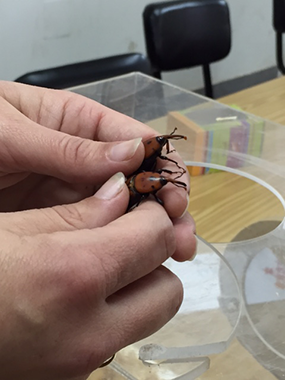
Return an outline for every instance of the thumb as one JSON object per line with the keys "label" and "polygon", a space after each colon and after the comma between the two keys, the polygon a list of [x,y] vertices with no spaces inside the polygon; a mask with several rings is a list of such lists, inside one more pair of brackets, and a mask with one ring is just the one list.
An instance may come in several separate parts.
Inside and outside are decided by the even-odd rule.
{"label": "thumb", "polygon": [[0,229],[8,230],[12,225],[14,230],[10,231],[20,236],[29,235],[33,235],[41,233],[50,233],[60,231],[71,231],[85,229],[90,229],[104,226],[123,215],[126,211],[129,199],[129,192],[125,182],[125,176],[121,173],[117,173],[112,177],[92,196],[77,203],[52,207],[48,208],[0,214]]}
{"label": "thumb", "polygon": [[126,175],[128,175],[135,171],[142,161],[144,156],[144,148],[140,138],[121,142],[98,142],[74,136],[44,127],[30,120],[7,103],[13,110],[13,114],[8,117],[1,127],[0,136],[1,151],[0,152],[0,171],[8,173],[35,172],[33,173],[43,174],[59,178],[68,182],[103,183],[114,174],[121,171]]}

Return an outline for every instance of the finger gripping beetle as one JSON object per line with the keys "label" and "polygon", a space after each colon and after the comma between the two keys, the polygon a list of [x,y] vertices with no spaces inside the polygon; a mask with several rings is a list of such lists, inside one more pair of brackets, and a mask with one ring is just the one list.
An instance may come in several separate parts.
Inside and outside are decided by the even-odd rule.
{"label": "finger gripping beetle", "polygon": [[170,150],[170,146],[169,139],[178,140],[183,139],[187,140],[187,137],[182,135],[174,135],[174,133],[177,129],[176,127],[170,135],[164,135],[153,137],[144,141],[143,142],[145,150],[145,157],[141,165],[136,173],[144,171],[152,171],[156,169],[157,158],[158,158],[172,162],[180,169],[182,169],[183,173],[181,175],[185,173],[185,169],[183,168],[175,161],[166,156],[162,156],[162,150],[165,145],[166,147],[166,155],[172,152],[175,150]]}
{"label": "finger gripping beetle", "polygon": [[141,172],[134,175],[129,178],[126,183],[129,189],[130,195],[130,199],[128,209],[130,211],[136,207],[145,199],[151,194],[155,197],[156,201],[163,206],[162,200],[157,197],[156,193],[163,187],[168,183],[171,183],[177,187],[181,187],[187,190],[187,186],[185,183],[172,178],[163,176],[164,175],[159,174],[164,171],[169,173],[168,169],[155,172]]}

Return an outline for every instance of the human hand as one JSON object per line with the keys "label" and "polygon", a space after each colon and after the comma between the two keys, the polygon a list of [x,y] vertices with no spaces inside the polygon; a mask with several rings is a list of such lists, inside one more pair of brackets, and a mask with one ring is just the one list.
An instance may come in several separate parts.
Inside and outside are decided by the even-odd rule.
{"label": "human hand", "polygon": [[[0,214],[0,233],[2,245],[2,261],[0,281],[2,292],[0,316],[5,333],[0,348],[6,354],[2,357],[0,377],[18,379],[36,379],[73,378],[89,372],[120,348],[149,334],[163,325],[177,310],[181,301],[182,289],[178,279],[159,265],[169,256],[181,261],[191,258],[195,250],[194,224],[188,213],[178,219],[188,204],[185,190],[166,186],[159,195],[164,201],[167,212],[155,202],[148,202],[124,216],[129,196],[122,175],[114,186],[119,192],[109,199],[97,197],[108,192],[103,184],[115,173],[122,170],[126,176],[133,173],[144,157],[143,145],[136,141],[123,143],[115,161],[112,157],[113,148],[119,145],[118,141],[153,136],[154,132],[142,124],[77,95],[66,92],[48,90],[3,82],[0,86],[0,108],[1,114],[0,149],[0,210],[7,212]],[[182,165],[180,157],[176,154],[172,157]],[[94,196],[85,198],[102,186]],[[114,177],[105,185],[114,183]],[[124,273],[127,282],[119,276]],[[13,213],[8,211],[31,210]],[[183,179],[189,185],[188,177]]]}
{"label": "human hand", "polygon": [[87,375],[113,354],[123,347],[149,335],[164,325],[177,311],[182,300],[183,291],[180,281],[170,272],[161,265],[167,258],[174,255],[185,260],[190,258],[195,249],[194,225],[188,214],[172,223],[164,209],[154,201],[145,202],[130,213],[124,214],[129,198],[123,175],[118,174],[103,185],[95,195],[74,204],[36,210],[0,214],[1,263],[0,274],[0,317],[2,328],[0,338],[0,378],[18,380],[37,380],[72,379]]}
{"label": "human hand", "polygon": [[[0,110],[1,118],[0,141],[1,145],[0,158],[0,211],[15,211],[70,203],[78,201],[94,193],[106,180],[120,170],[127,176],[138,168],[144,157],[144,148],[137,138],[145,139],[156,134],[145,125],[79,95],[64,91],[57,91],[23,85],[16,83],[0,82]],[[161,190],[160,197],[164,202],[166,210],[172,218],[179,217],[187,207],[187,192],[169,185]],[[176,152],[171,156],[183,167],[182,159]],[[159,164],[171,170],[174,165],[163,162]],[[189,178],[186,173],[180,180],[187,182],[189,191]]]}

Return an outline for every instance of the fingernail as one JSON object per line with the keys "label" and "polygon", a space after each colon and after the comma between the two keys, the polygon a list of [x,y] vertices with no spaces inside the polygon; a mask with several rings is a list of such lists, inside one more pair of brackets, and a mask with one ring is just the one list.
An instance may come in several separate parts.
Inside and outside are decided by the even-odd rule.
{"label": "fingernail", "polygon": [[189,261],[193,261],[197,255],[197,239],[195,235],[196,240],[196,244],[195,249],[193,256],[189,259]]}
{"label": "fingernail", "polygon": [[142,138],[136,138],[136,139],[125,141],[117,144],[113,146],[112,147],[109,154],[110,159],[114,161],[123,161],[131,159],[134,155],[138,147],[142,140]]}
{"label": "fingernail", "polygon": [[125,184],[125,177],[123,173],[119,172],[112,176],[94,195],[96,198],[104,200],[109,200],[113,198],[121,192]]}
{"label": "fingernail", "polygon": [[187,213],[189,205],[189,200],[190,198],[188,194],[187,195],[187,205],[184,211],[180,217],[178,218],[183,218],[183,216]]}

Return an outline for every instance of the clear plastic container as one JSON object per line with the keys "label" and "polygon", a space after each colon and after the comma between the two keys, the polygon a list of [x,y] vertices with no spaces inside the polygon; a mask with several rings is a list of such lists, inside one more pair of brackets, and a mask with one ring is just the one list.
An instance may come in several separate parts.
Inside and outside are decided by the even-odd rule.
{"label": "clear plastic container", "polygon": [[[200,239],[198,245],[198,256],[193,262],[179,263],[170,260],[166,263],[182,280],[185,291],[185,298],[179,313],[161,330],[147,339],[125,348],[117,354],[113,362],[108,367],[94,371],[89,380],[102,379],[190,379],[264,379],[285,378],[285,244],[284,221],[282,217],[270,230],[259,236],[247,239],[242,237],[231,242],[210,244]],[[285,127],[226,106],[139,73],[135,73],[70,89],[154,127],[161,134],[170,133],[176,126],[180,134],[187,135],[188,141],[176,141],[174,145],[193,172],[200,170],[202,175],[219,170],[233,173],[258,183],[277,197],[283,209],[285,205]],[[263,375],[252,378],[260,370]]]}

